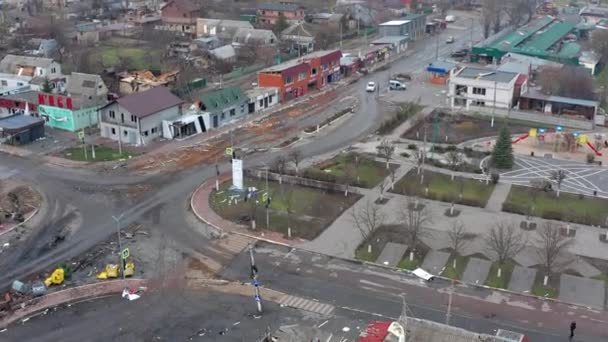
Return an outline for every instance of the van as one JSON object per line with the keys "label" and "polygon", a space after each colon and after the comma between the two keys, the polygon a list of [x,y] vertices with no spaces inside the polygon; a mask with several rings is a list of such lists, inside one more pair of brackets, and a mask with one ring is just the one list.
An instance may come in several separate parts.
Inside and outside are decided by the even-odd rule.
{"label": "van", "polygon": [[389,83],[389,89],[392,90],[406,90],[406,85],[401,82],[397,80],[390,80]]}
{"label": "van", "polygon": [[454,15],[448,15],[445,17],[445,21],[448,23],[454,23],[456,19]]}

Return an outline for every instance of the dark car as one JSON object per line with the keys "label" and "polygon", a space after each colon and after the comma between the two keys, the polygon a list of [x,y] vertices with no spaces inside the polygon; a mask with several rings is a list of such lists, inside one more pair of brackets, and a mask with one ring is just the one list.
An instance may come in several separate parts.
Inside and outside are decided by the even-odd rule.
{"label": "dark car", "polygon": [[452,53],[451,56],[453,58],[461,58],[466,57],[468,53],[468,49],[461,49],[463,50],[459,50]]}

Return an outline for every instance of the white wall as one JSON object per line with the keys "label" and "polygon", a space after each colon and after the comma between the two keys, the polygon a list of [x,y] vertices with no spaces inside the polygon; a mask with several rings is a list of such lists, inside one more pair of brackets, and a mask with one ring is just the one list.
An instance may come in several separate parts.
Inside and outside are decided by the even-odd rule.
{"label": "white wall", "polygon": [[[451,104],[452,108],[456,107],[456,90],[457,86],[467,86],[466,100],[466,109],[470,106],[475,105],[475,101],[483,101],[485,107],[508,108],[514,104],[511,103],[513,96],[515,80],[513,80],[509,83],[505,83],[489,81],[477,80],[465,78],[452,77],[449,82],[449,95],[451,99]],[[473,88],[485,89],[485,94],[473,94]]]}

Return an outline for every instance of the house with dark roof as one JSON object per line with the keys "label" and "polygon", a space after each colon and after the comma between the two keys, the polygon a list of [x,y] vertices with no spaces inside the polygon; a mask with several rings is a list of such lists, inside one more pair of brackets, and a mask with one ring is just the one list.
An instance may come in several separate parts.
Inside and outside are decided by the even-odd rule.
{"label": "house with dark roof", "polygon": [[66,93],[71,96],[77,97],[82,96],[91,99],[105,98],[108,93],[108,89],[100,75],[74,72],[73,72],[68,77],[66,88]]}
{"label": "house with dark roof", "polygon": [[99,110],[101,135],[107,138],[129,144],[138,145],[142,145],[158,137],[162,136],[162,124],[164,120],[173,120],[182,115],[182,106],[185,102],[171,93],[169,89],[161,86],[144,91],[125,96],[111,102]]}
{"label": "house with dark roof", "polygon": [[192,35],[196,34],[196,21],[200,14],[201,5],[188,0],[171,0],[161,9],[161,17],[162,25],[156,28],[169,31],[178,32],[189,35],[192,34]]}
{"label": "house with dark roof", "polygon": [[210,128],[217,128],[227,123],[238,119],[244,116],[248,113],[248,109],[249,99],[239,87],[232,86],[220,89],[209,92],[202,95],[197,103],[199,111],[208,113],[210,122],[209,124]]}
{"label": "house with dark roof", "polygon": [[0,143],[6,143],[16,145],[26,144],[40,138],[44,137],[45,130],[44,129],[44,120],[33,116],[17,114],[0,119]]}
{"label": "house with dark roof", "polygon": [[248,47],[269,47],[274,46],[279,42],[276,36],[271,30],[259,29],[239,29],[235,34],[233,38],[232,44],[235,48]]}
{"label": "house with dark roof", "polygon": [[284,16],[287,22],[295,22],[304,20],[305,12],[303,8],[295,4],[284,4],[266,3],[258,6],[257,11],[258,22],[264,25],[272,26],[276,23],[281,15]]}

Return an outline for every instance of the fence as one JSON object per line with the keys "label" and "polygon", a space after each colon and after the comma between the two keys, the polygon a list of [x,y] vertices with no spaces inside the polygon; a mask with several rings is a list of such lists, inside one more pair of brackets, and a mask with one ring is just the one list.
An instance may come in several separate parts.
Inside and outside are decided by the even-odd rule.
{"label": "fence", "polygon": [[525,112],[517,110],[513,110],[509,111],[505,109],[471,106],[468,112],[463,110],[463,114],[477,114],[485,116],[490,116],[493,110],[495,117],[508,117],[514,119],[538,123],[545,125],[561,126],[584,130],[589,130],[593,129],[594,123],[590,121],[581,120],[566,118],[562,116],[557,116],[549,114],[543,114],[531,112]]}

